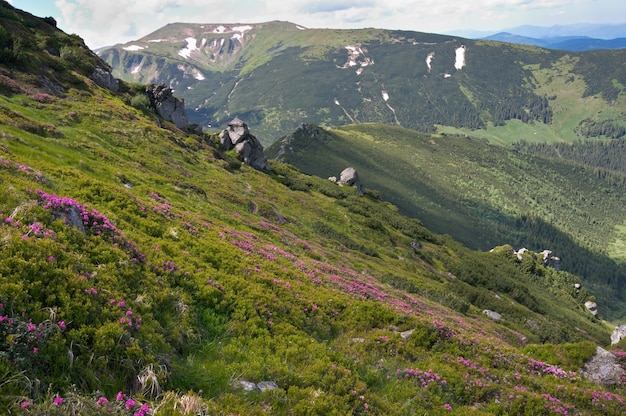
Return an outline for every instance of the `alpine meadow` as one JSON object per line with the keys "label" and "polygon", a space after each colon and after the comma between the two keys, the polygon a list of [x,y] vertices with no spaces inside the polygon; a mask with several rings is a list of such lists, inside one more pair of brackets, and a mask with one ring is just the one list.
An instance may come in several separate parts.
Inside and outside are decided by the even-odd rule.
{"label": "alpine meadow", "polygon": [[626,50],[559,52],[532,47],[419,33],[376,30],[314,30],[283,22],[248,25],[170,25],[141,40],[94,53],[77,34],[64,34],[52,17],[38,18],[0,0],[0,413],[14,415],[594,415],[624,415],[626,393],[625,286],[626,231],[624,154]]}

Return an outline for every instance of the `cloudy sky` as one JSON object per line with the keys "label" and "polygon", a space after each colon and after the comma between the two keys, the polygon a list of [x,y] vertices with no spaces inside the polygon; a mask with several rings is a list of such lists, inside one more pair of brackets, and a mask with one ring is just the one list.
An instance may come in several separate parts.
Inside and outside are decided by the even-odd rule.
{"label": "cloudy sky", "polygon": [[171,22],[217,23],[255,23],[276,20],[288,21],[310,28],[357,28],[372,27],[388,29],[400,29],[447,34],[469,29],[484,31],[496,31],[525,24],[547,26],[581,23],[626,23],[626,6],[623,0],[404,0],[174,0],[8,0],[13,6],[41,17],[52,16],[57,20],[59,28],[69,33],[77,33],[92,49],[138,39]]}

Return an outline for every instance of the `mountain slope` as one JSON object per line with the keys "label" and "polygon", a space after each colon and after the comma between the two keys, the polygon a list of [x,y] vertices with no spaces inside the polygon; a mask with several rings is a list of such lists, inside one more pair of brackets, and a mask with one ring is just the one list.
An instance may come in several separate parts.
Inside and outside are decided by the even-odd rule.
{"label": "mountain slope", "polygon": [[[576,276],[550,268],[528,253],[518,260],[507,246],[490,253],[472,251],[446,237],[439,237],[371,193],[359,198],[357,193],[275,162],[271,175],[250,169],[216,147],[217,137],[181,132],[142,104],[143,90],[122,83],[118,93],[101,88],[66,65],[44,70],[59,80],[71,77],[56,94],[47,93],[39,71],[18,62],[0,65],[3,88],[0,97],[0,214],[0,373],[0,409],[7,414],[366,414],[474,414],[550,412],[556,404],[569,412],[617,412],[624,400],[623,386],[601,387],[575,372],[594,352],[597,344],[608,345],[608,327],[583,308],[590,295]],[[12,27],[39,23],[1,1],[0,23],[14,39],[20,38]],[[47,51],[34,44],[26,52],[48,60]],[[489,318],[482,309],[500,313],[500,320]]]}
{"label": "mountain slope", "polygon": [[403,213],[420,219],[435,232],[449,234],[471,247],[484,250],[506,243],[535,250],[551,249],[561,258],[564,269],[583,275],[602,300],[601,307],[615,317],[623,316],[624,268],[614,262],[624,260],[622,227],[626,219],[624,211],[624,176],[618,173],[599,175],[597,169],[537,156],[532,157],[489,144],[483,140],[464,136],[428,135],[401,128],[372,124],[362,124],[324,130],[315,126],[305,125],[267,149],[268,155],[296,166],[304,172],[322,177],[336,176],[347,166],[355,167],[366,188],[374,189],[400,208]]}
{"label": "mountain slope", "polygon": [[[579,108],[598,109],[594,117],[600,120],[612,119],[621,126],[626,123],[621,114],[624,108],[623,86],[626,82],[623,66],[614,63],[623,62],[626,52],[621,50],[587,54],[577,54],[488,41],[478,41],[409,31],[306,29],[286,22],[233,25],[171,24],[137,41],[111,48],[100,55],[113,66],[115,75],[125,80],[144,83],[165,82],[187,100],[191,120],[205,127],[222,128],[234,116],[245,119],[266,145],[288,133],[304,121],[324,126],[363,122],[379,122],[429,132],[447,127],[469,131],[480,129],[492,140],[510,143],[512,126],[519,137],[541,133],[541,141],[573,140],[578,137],[574,129],[577,123],[590,114],[580,114]],[[570,93],[563,93],[562,84],[568,84]]]}

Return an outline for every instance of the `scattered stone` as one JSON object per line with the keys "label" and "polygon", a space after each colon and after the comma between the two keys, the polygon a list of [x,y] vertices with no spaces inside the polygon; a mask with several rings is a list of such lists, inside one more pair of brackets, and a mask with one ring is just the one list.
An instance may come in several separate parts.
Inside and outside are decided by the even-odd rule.
{"label": "scattered stone", "polygon": [[581,288],[581,284],[579,283],[575,283],[577,284],[574,284],[575,289],[578,290]]}
{"label": "scattered stone", "polygon": [[229,123],[227,128],[222,131],[219,136],[222,150],[230,150],[234,148],[238,156],[238,159],[250,166],[258,170],[267,171],[271,169],[264,155],[263,147],[256,137],[250,134],[247,124],[238,118],[235,118]]}
{"label": "scattered stone", "polygon": [[621,324],[623,325],[617,325],[614,330],[611,336],[611,345],[616,344],[626,337],[626,324]]}
{"label": "scattered stone", "polygon": [[260,390],[262,392],[270,390],[279,389],[278,385],[274,382],[270,381],[264,381],[257,383],[252,382],[248,381],[240,380],[230,385],[236,388],[240,388],[248,392]]}
{"label": "scattered stone", "polygon": [[184,100],[174,97],[171,88],[163,84],[156,84],[158,85],[147,86],[146,93],[151,104],[156,110],[157,114],[167,121],[171,121],[181,130],[187,131],[189,126],[187,114],[184,107]]}
{"label": "scattered stone", "polygon": [[618,364],[616,356],[610,352],[598,346],[597,346],[595,355],[585,363],[581,370],[582,374],[589,380],[606,386],[615,385],[622,385],[622,378],[626,376],[626,371]]}
{"label": "scattered stone", "polygon": [[351,343],[361,343],[365,342],[365,339],[363,338],[352,338],[351,341]]}
{"label": "scattered stone", "polygon": [[354,186],[362,197],[364,190],[359,178],[358,173],[353,167],[348,167],[341,172],[339,181],[337,182],[341,185]]}
{"label": "scattered stone", "polygon": [[487,310],[483,310],[483,314],[484,314],[490,318],[497,321],[502,319],[502,315],[498,313],[490,310],[485,309]]}

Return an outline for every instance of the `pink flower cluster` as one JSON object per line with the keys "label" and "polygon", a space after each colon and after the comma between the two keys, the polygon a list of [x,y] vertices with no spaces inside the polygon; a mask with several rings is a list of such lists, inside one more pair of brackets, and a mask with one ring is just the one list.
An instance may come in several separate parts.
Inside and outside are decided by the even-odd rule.
{"label": "pink flower cluster", "polygon": [[413,369],[407,368],[403,370],[398,369],[397,372],[405,376],[405,377],[414,379],[420,383],[423,388],[426,388],[430,385],[434,383],[441,386],[448,384],[446,380],[441,378],[440,375],[431,370],[424,371],[417,369]]}
{"label": "pink flower cluster", "polygon": [[114,299],[110,299],[109,303],[121,309],[122,309],[122,315],[119,319],[119,323],[126,326],[130,329],[139,330],[142,324],[142,318],[134,315],[133,311],[130,309],[126,309],[126,305],[124,301],[117,301]]}
{"label": "pink flower cluster", "polygon": [[33,176],[36,181],[44,184],[46,183],[46,179],[41,172],[35,171],[32,167],[15,162],[8,159],[0,158],[0,167],[11,168],[16,169],[28,175]]}
{"label": "pink flower cluster", "polygon": [[52,211],[57,218],[62,218],[67,221],[74,216],[78,216],[84,227],[85,231],[102,237],[114,242],[114,246],[119,246],[131,256],[131,260],[144,262],[145,258],[145,254],[140,254],[138,248],[124,237],[111,222],[108,218],[94,209],[90,210],[86,206],[71,198],[49,194],[41,190],[36,190],[36,194],[43,207]]}

